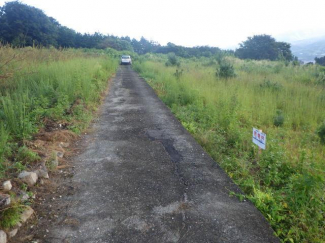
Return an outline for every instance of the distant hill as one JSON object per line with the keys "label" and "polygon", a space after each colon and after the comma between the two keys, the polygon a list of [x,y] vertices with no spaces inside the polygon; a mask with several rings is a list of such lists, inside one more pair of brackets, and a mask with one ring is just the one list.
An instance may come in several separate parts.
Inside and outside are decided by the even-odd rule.
{"label": "distant hill", "polygon": [[314,62],[314,58],[316,57],[320,57],[325,56],[325,36],[321,36],[323,37],[319,37],[307,39],[296,41],[291,42],[292,48],[291,46],[292,53],[296,56],[301,60],[305,62]]}

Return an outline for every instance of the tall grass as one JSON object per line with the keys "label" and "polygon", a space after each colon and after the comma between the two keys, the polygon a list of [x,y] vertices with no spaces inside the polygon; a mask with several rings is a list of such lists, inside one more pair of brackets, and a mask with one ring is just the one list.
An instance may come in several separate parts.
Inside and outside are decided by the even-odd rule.
{"label": "tall grass", "polygon": [[[265,216],[283,242],[325,242],[324,203],[325,158],[324,153],[324,147],[316,131],[325,119],[325,87],[319,80],[321,68],[316,66],[295,66],[279,62],[259,61],[244,61],[229,57],[224,58],[235,68],[236,77],[225,79],[215,76],[219,66],[214,59],[182,60],[179,68],[164,66],[165,56],[147,56],[146,58],[134,64],[134,68],[144,76],[160,97],[167,104],[182,123],[193,135],[197,140],[224,169],[233,180],[242,188],[246,195],[259,209]],[[267,134],[267,149],[259,156],[258,150],[251,140],[253,127],[261,129]],[[182,70],[181,76],[176,68]]]}
{"label": "tall grass", "polygon": [[0,178],[5,175],[6,165],[10,165],[10,161],[6,160],[10,154],[16,150],[15,143],[21,144],[24,140],[29,139],[43,126],[43,121],[46,119],[56,122],[65,122],[69,124],[69,128],[77,132],[84,127],[85,127],[91,118],[91,114],[100,101],[101,94],[106,88],[108,84],[108,79],[115,71],[118,65],[118,61],[102,53],[96,52],[70,49],[64,50],[34,48],[14,49],[7,46],[0,46],[0,53],[0,164]]}

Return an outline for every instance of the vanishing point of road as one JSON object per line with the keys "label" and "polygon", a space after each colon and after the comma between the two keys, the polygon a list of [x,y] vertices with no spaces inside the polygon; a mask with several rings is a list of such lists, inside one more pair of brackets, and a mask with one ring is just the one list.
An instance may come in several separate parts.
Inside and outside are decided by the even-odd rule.
{"label": "vanishing point of road", "polygon": [[104,101],[99,119],[93,125],[93,131],[84,138],[85,148],[74,160],[75,170],[70,182],[79,185],[77,190],[63,200],[68,202],[67,217],[77,223],[68,225],[61,224],[50,229],[48,235],[49,242],[93,243],[98,242],[146,242],[150,243],[179,242],[187,243],[212,242],[238,242],[256,243],[279,242],[266,220],[253,204],[247,201],[240,202],[235,196],[229,196],[231,191],[240,193],[239,189],[212,158],[205,152],[159,99],[149,85],[134,72],[130,66],[121,66],[112,83],[109,94]]}

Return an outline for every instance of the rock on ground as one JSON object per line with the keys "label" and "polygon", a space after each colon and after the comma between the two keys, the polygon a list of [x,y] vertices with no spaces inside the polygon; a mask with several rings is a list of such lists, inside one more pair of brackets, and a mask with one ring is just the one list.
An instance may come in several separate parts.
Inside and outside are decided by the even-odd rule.
{"label": "rock on ground", "polygon": [[59,145],[61,148],[65,148],[69,147],[70,144],[65,142],[60,142]]}
{"label": "rock on ground", "polygon": [[0,231],[0,243],[7,243],[7,236],[5,232],[1,230]]}
{"label": "rock on ground", "polygon": [[0,209],[9,205],[10,205],[11,202],[10,195],[6,194],[1,194],[0,192]]}
{"label": "rock on ground", "polygon": [[19,220],[23,223],[24,223],[33,215],[34,211],[31,207],[27,206],[25,210],[24,211],[21,216],[21,220]]}
{"label": "rock on ground", "polygon": [[49,179],[49,175],[46,169],[40,168],[41,169],[38,169],[34,172],[39,176],[37,177],[42,178]]}
{"label": "rock on ground", "polygon": [[31,196],[27,195],[29,194],[24,191],[21,191],[20,196],[20,200],[23,202],[27,201],[30,197]]}
{"label": "rock on ground", "polygon": [[38,175],[34,172],[30,172],[25,171],[21,172],[18,176],[18,178],[22,180],[24,182],[29,186],[32,186],[36,184],[38,179]]}
{"label": "rock on ground", "polygon": [[12,189],[12,185],[10,181],[10,180],[3,182],[2,186],[5,192],[6,191],[10,191]]}

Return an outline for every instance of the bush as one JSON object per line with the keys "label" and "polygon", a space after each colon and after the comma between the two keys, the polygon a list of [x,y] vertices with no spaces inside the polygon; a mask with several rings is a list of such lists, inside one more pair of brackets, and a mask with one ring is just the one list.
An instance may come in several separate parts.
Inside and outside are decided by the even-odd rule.
{"label": "bush", "polygon": [[231,78],[236,76],[235,71],[233,65],[225,61],[222,61],[217,69],[216,74],[216,76],[220,78],[224,78],[226,79]]}
{"label": "bush", "polygon": [[174,54],[176,53],[169,53],[168,56],[168,61],[164,64],[167,66],[180,66],[180,63],[176,55]]}

